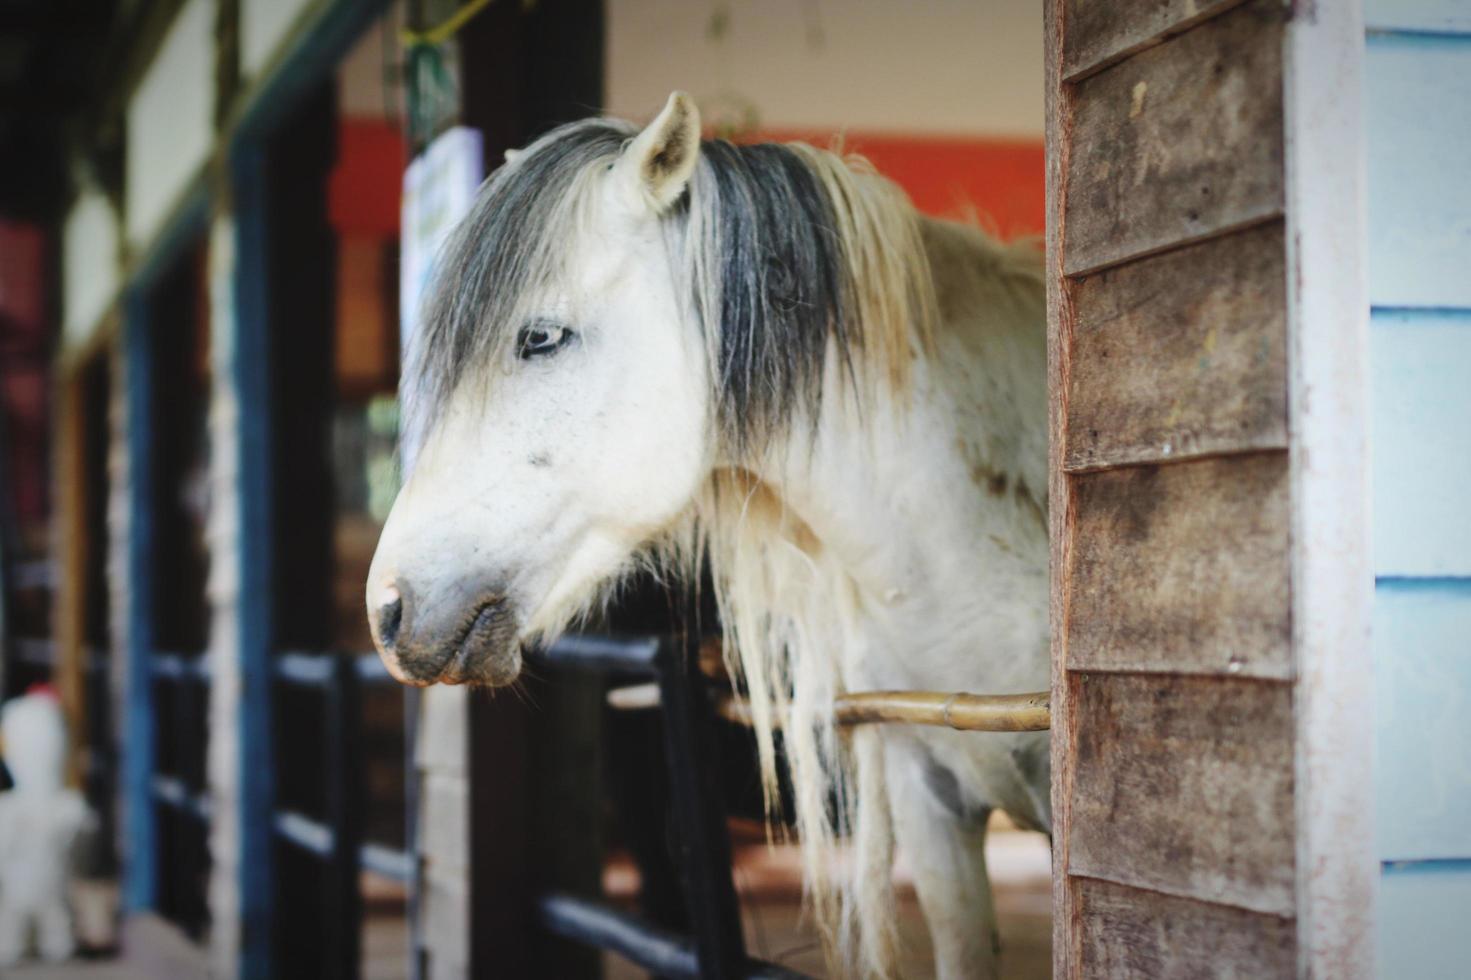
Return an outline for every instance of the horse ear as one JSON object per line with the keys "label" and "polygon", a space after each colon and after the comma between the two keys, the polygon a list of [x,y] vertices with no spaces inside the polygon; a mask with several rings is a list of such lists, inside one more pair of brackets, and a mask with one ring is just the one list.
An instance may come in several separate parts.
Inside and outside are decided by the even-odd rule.
{"label": "horse ear", "polygon": [[700,140],[700,119],[697,107],[687,94],[677,91],[671,94],[663,110],[626,148],[619,166],[625,180],[633,183],[636,193],[659,214],[669,208],[685,189],[698,159]]}

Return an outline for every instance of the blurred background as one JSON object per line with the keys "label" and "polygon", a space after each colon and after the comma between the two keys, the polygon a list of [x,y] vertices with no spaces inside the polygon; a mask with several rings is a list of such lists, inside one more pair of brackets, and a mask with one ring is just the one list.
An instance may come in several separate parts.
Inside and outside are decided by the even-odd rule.
{"label": "blurred background", "polygon": [[[62,705],[71,739],[67,776],[98,817],[72,893],[84,961],[22,970],[20,976],[367,976],[638,975],[520,932],[530,895],[549,881],[646,908],[668,902],[667,800],[657,713],[607,707],[608,678],[545,678],[524,702],[439,688],[410,696],[387,678],[372,651],[361,604],[366,569],[398,483],[396,390],[401,342],[439,239],[504,152],[558,123],[599,113],[646,121],[676,87],[695,96],[711,134],[738,140],[799,139],[865,154],[927,213],[972,219],[1009,238],[1043,231],[1042,9],[1034,0],[804,0],[470,0],[0,0],[0,684],[7,699],[47,684]],[[723,735],[737,886],[751,952],[802,970],[821,969],[814,938],[798,919],[799,871],[787,848],[767,848],[743,731]],[[1049,972],[1047,842],[1000,824],[991,848],[1010,977]],[[669,601],[648,587],[634,592],[605,627],[656,634],[669,629]],[[903,929],[919,970],[928,955],[911,891],[904,891]]]}

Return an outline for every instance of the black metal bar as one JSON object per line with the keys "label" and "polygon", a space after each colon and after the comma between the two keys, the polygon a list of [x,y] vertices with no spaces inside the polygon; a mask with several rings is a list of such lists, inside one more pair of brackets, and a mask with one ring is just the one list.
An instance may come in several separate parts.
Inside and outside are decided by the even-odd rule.
{"label": "black metal bar", "polygon": [[657,976],[673,978],[699,978],[701,974],[698,958],[691,942],[678,934],[646,923],[632,915],[614,909],[601,903],[564,895],[549,895],[539,899],[537,911],[541,925],[560,936],[612,951]]}
{"label": "black metal bar", "polygon": [[359,976],[362,909],[359,881],[363,799],[358,672],[351,654],[339,654],[328,658],[334,673],[326,692],[326,734],[327,818],[332,831],[332,854],[326,868],[328,913],[324,926],[327,946],[327,975],[338,980],[355,980]]}
{"label": "black metal bar", "polygon": [[275,654],[275,671],[278,679],[302,686],[325,686],[333,676],[333,672],[325,663],[334,656],[347,657],[353,664],[360,682],[370,684],[398,684],[374,651],[327,651],[289,650]]}
{"label": "black metal bar", "polygon": [[[336,835],[331,826],[294,811],[283,810],[275,813],[273,823],[276,834],[293,845],[325,861],[332,861],[338,852]],[[413,871],[413,856],[407,852],[372,842],[364,842],[358,848],[358,867],[394,880],[409,881]]]}
{"label": "black metal bar", "polygon": [[[673,978],[701,978],[699,960],[692,943],[686,938],[601,902],[565,895],[544,895],[537,904],[538,919],[544,928],[565,938],[614,952],[654,975]],[[733,974],[745,980],[806,980],[805,975],[768,962],[748,960]]]}
{"label": "black metal bar", "polygon": [[11,640],[15,660],[28,666],[40,668],[50,668],[54,666],[54,644],[52,640],[44,638],[17,638]]}
{"label": "black metal bar", "polygon": [[403,692],[404,704],[404,792],[406,860],[407,905],[406,909],[409,937],[407,980],[425,980],[422,959],[419,952],[424,943],[424,926],[421,920],[423,883],[418,857],[419,825],[419,805],[421,782],[417,756],[417,739],[419,716],[421,705],[421,691],[407,687]]}
{"label": "black metal bar", "polygon": [[682,875],[694,929],[701,977],[717,979],[739,977],[746,959],[738,905],[732,878],[730,844],[724,808],[713,710],[703,676],[698,671],[699,620],[693,598],[687,602],[682,641],[666,640],[660,643],[657,661],[669,768]]}
{"label": "black metal bar", "polygon": [[209,821],[211,813],[211,803],[206,795],[192,793],[183,781],[172,776],[156,775],[151,780],[152,796],[159,802],[201,820]]}
{"label": "black metal bar", "polygon": [[379,656],[373,652],[349,654],[353,661],[360,681],[367,684],[392,683],[398,683],[387,670]]}
{"label": "black metal bar", "polygon": [[554,667],[589,670],[634,673],[647,676],[658,670],[656,662],[660,651],[660,640],[648,637],[616,637],[592,635],[569,635],[557,640],[551,647],[533,654],[534,658]]}
{"label": "black metal bar", "polygon": [[17,591],[48,588],[54,587],[56,579],[54,562],[47,558],[14,561],[11,566],[11,587]]}
{"label": "black metal bar", "polygon": [[334,657],[324,653],[302,652],[280,652],[275,658],[274,668],[276,678],[281,681],[299,686],[312,687],[326,687],[333,681],[335,672]]}
{"label": "black metal bar", "polygon": [[359,865],[364,869],[395,881],[408,882],[412,880],[414,869],[414,856],[408,852],[369,842],[362,844],[359,850]]}
{"label": "black metal bar", "polygon": [[[161,853],[172,856],[159,871],[162,877],[169,880],[166,891],[172,894],[175,904],[171,916],[188,930],[201,928],[207,917],[208,837],[207,826],[198,826],[190,832],[178,833]],[[172,708],[172,716],[166,729],[172,733],[174,775],[198,798],[204,798],[206,786],[204,740],[207,736],[204,704],[209,692],[208,684],[182,682],[174,684],[171,697],[164,702]],[[202,664],[205,655],[199,654],[187,659]],[[187,668],[182,677],[191,676]]]}
{"label": "black metal bar", "polygon": [[210,669],[207,656],[200,654],[196,655],[159,651],[155,651],[150,658],[149,670],[154,678],[174,681],[187,680],[208,682],[210,678]]}
{"label": "black metal bar", "polygon": [[332,829],[327,825],[296,812],[283,810],[274,815],[273,821],[275,832],[281,837],[297,847],[326,860],[333,853],[334,843]]}

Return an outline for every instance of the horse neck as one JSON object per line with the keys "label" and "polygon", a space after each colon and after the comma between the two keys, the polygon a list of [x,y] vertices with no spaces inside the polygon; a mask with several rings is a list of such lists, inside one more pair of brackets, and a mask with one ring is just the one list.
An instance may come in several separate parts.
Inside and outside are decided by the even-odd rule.
{"label": "horse neck", "polygon": [[[953,225],[925,222],[924,236],[940,299],[941,322],[933,349],[919,354],[908,387],[901,391],[876,382],[858,405],[829,359],[827,390],[816,429],[799,425],[756,474],[807,532],[808,574],[845,580],[819,584],[818,595],[850,597],[859,619],[889,642],[900,637],[930,638],[935,644],[964,626],[971,607],[954,601],[955,590],[1001,573],[1045,576],[1046,532],[1040,502],[1046,475],[1045,347],[1040,279],[1029,271],[1034,257]],[[868,684],[902,683],[903,676],[872,676]]]}

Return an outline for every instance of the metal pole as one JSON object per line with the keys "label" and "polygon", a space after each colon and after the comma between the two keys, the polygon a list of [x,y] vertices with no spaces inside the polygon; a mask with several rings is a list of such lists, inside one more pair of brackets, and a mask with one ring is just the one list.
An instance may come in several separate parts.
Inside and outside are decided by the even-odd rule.
{"label": "metal pole", "polygon": [[327,915],[326,920],[326,974],[335,980],[356,980],[359,974],[362,903],[359,886],[359,854],[362,837],[362,767],[359,677],[352,654],[332,654],[334,675],[325,689],[327,737],[325,774],[328,781],[327,816],[332,832],[332,852],[326,864]]}
{"label": "metal pole", "polygon": [[695,930],[696,949],[701,977],[723,980],[743,975],[746,959],[739,909],[732,878],[730,842],[725,816],[713,709],[704,677],[698,671],[699,615],[693,598],[687,600],[682,638],[663,641],[657,662],[679,848],[686,896]]}

